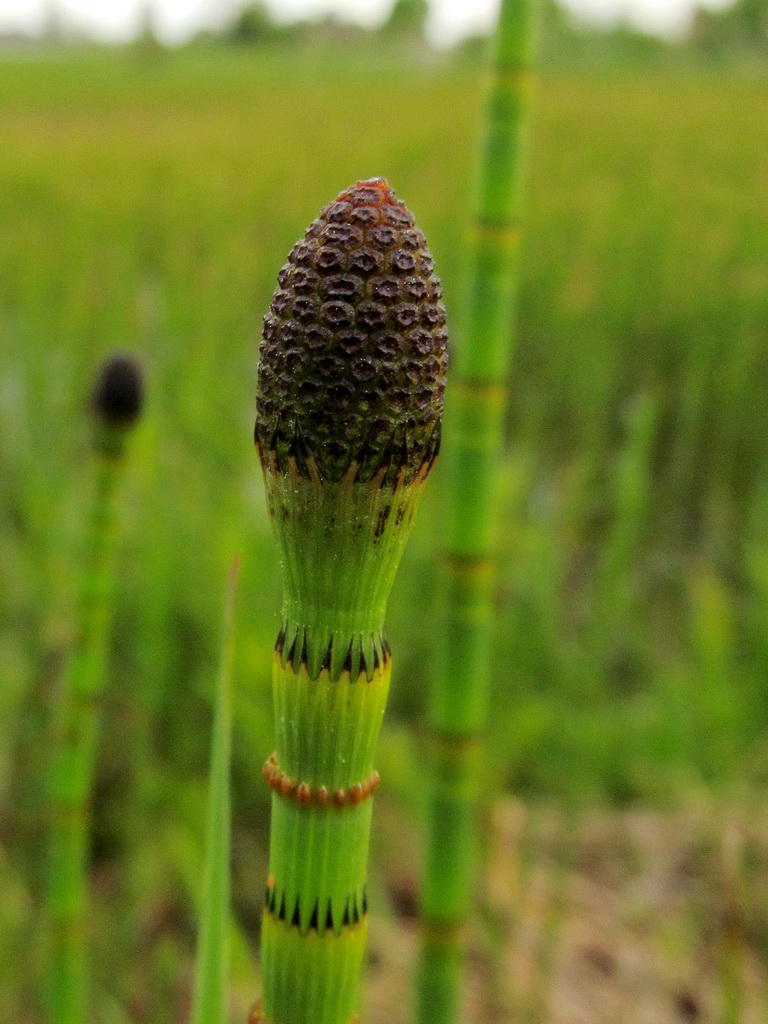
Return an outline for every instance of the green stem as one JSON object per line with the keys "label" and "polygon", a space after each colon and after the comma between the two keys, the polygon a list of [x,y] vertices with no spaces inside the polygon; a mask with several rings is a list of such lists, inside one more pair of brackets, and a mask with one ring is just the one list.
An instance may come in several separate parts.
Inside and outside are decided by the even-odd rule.
{"label": "green stem", "polygon": [[118,535],[117,503],[125,460],[126,431],[123,423],[97,422],[94,441],[95,461],[95,485],[87,531],[84,568],[78,612],[78,635],[63,677],[61,697],[55,709],[48,796],[50,820],[47,897],[47,920],[49,931],[49,954],[46,983],[46,1018],[50,1024],[79,1024],[88,1019],[87,878],[91,809],[90,805],[99,735],[101,704],[105,689],[115,576],[115,554]]}
{"label": "green stem", "polygon": [[375,777],[372,761],[389,685],[390,663],[388,656],[369,681],[363,672],[357,678],[346,672],[334,682],[328,669],[312,680],[304,665],[296,672],[290,663],[283,668],[277,655],[274,674],[278,749],[270,777],[273,793],[269,875],[262,941],[264,1017],[274,1024],[348,1024],[354,1017],[367,925],[365,885]]}
{"label": "green stem", "polygon": [[458,1019],[464,924],[469,913],[475,857],[476,816],[482,771],[482,735],[486,729],[491,673],[492,596],[499,457],[502,444],[506,379],[511,355],[518,281],[525,130],[529,97],[532,44],[532,0],[502,0],[487,111],[487,126],[471,235],[467,290],[454,359],[443,450],[446,518],[442,573],[441,640],[429,713],[432,784],[428,816],[425,873],[421,893],[423,940],[417,996],[418,1024],[447,1024]]}
{"label": "green stem", "polygon": [[196,959],[193,1007],[191,1017],[192,1024],[225,1024],[227,1018],[228,996],[230,907],[231,887],[230,869],[231,847],[231,785],[232,679],[235,631],[235,606],[240,557],[233,561],[226,595],[222,647],[216,693],[209,782],[204,879],[200,915],[200,926]]}
{"label": "green stem", "polygon": [[266,473],[271,512],[281,546],[286,593],[281,630],[274,657],[273,682],[277,748],[263,772],[273,790],[268,881],[262,933],[262,1019],[270,1024],[349,1024],[354,1019],[367,927],[366,877],[373,794],[379,781],[372,764],[389,688],[392,663],[382,629],[387,596],[422,488],[422,478],[409,485],[388,487],[345,481],[336,484]]}

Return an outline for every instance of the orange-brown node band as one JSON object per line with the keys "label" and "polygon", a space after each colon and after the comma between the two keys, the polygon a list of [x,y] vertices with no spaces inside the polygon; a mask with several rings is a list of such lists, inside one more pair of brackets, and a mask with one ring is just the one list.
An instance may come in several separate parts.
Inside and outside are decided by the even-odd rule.
{"label": "orange-brown node band", "polygon": [[280,769],[277,760],[277,756],[274,752],[267,760],[262,769],[264,779],[273,791],[284,798],[295,799],[303,806],[307,807],[313,805],[323,808],[331,804],[337,808],[358,806],[362,801],[373,795],[380,783],[380,777],[378,771],[373,771],[370,777],[361,783],[355,783],[347,789],[339,788],[331,793],[325,785],[315,788],[303,781],[298,783]]}
{"label": "orange-brown node band", "polygon": [[351,805],[356,806],[363,800],[363,787],[359,782],[351,786],[348,792],[348,799]]}
{"label": "orange-brown node band", "polygon": [[294,795],[296,788],[296,784],[289,776],[282,774],[280,778],[279,786],[281,794],[286,797],[289,797]]}

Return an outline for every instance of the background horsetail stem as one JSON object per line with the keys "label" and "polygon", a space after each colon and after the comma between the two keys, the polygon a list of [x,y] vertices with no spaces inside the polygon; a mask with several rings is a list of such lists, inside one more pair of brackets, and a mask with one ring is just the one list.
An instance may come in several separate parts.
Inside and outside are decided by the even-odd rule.
{"label": "background horsetail stem", "polygon": [[468,915],[472,891],[476,820],[482,764],[481,737],[486,727],[491,670],[490,656],[494,531],[497,509],[496,493],[507,378],[512,346],[517,291],[525,125],[529,99],[533,0],[502,0],[494,52],[485,137],[471,231],[467,288],[452,369],[444,463],[446,520],[442,575],[442,618],[434,684],[429,709],[432,772],[425,871],[421,890],[422,948],[417,997],[418,1024],[450,1024],[458,1019],[463,953],[462,927]]}
{"label": "background horsetail stem", "polygon": [[265,319],[258,378],[256,440],[264,472],[269,510],[280,547],[284,589],[282,624],[275,652],[273,676],[277,749],[263,771],[273,791],[269,870],[262,934],[262,999],[252,1018],[272,1024],[352,1024],[368,922],[365,886],[373,793],[379,781],[372,762],[389,686],[391,659],[382,630],[387,599],[420,496],[438,449],[446,359],[445,314],[429,251],[412,215],[381,178],[348,188],[323,210],[291,253]]}
{"label": "background horsetail stem", "polygon": [[204,881],[201,905],[200,931],[196,961],[192,1024],[226,1024],[228,1017],[229,938],[231,882],[230,877],[230,814],[231,808],[230,785],[232,704],[232,667],[234,648],[235,607],[239,562],[238,557],[232,565],[226,595],[222,647],[216,694],[209,789]]}
{"label": "background horsetail stem", "polygon": [[98,738],[100,702],[105,686],[113,596],[119,486],[123,474],[128,436],[141,411],[143,384],[138,364],[128,356],[115,356],[103,365],[92,397],[94,489],[87,532],[77,623],[77,639],[64,675],[59,703],[55,710],[49,795],[50,825],[47,908],[50,943],[47,969],[46,1016],[49,1024],[80,1024],[89,1019],[87,987],[87,872],[91,795]]}

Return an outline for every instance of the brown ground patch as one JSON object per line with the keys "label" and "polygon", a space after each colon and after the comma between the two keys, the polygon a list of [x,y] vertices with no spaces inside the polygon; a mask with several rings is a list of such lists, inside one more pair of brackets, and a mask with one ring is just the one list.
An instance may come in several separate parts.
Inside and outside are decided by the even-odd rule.
{"label": "brown ground patch", "polygon": [[[465,996],[464,1020],[477,1024],[762,1024],[768,1020],[768,807],[723,806],[704,799],[677,811],[593,811],[579,817],[506,799],[496,804],[490,820],[488,861],[479,919],[470,932],[470,975]],[[391,918],[372,917],[366,992],[365,1024],[390,1024],[411,1019],[411,1007],[403,1004],[404,993],[409,993],[418,949],[417,923],[410,911],[415,882],[407,871],[392,879],[393,911]]]}

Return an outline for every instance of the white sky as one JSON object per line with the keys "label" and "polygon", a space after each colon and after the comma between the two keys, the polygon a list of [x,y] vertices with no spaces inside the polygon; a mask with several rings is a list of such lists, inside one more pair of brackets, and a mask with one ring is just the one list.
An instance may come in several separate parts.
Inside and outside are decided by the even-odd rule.
{"label": "white sky", "polygon": [[[157,33],[168,41],[181,41],[203,25],[221,23],[240,4],[239,0],[0,0],[0,30],[14,28],[32,32],[39,31],[52,7],[56,7],[66,19],[101,38],[112,40],[128,38],[136,31],[142,6],[151,8]],[[572,10],[595,21],[609,23],[624,18],[644,29],[672,35],[683,31],[696,6],[720,7],[728,5],[729,0],[563,0]],[[470,31],[488,28],[493,21],[499,0],[431,0],[430,30],[433,41],[439,44],[449,44]],[[268,0],[269,7],[280,21],[335,12],[347,19],[370,25],[379,23],[390,9],[393,0]]]}

